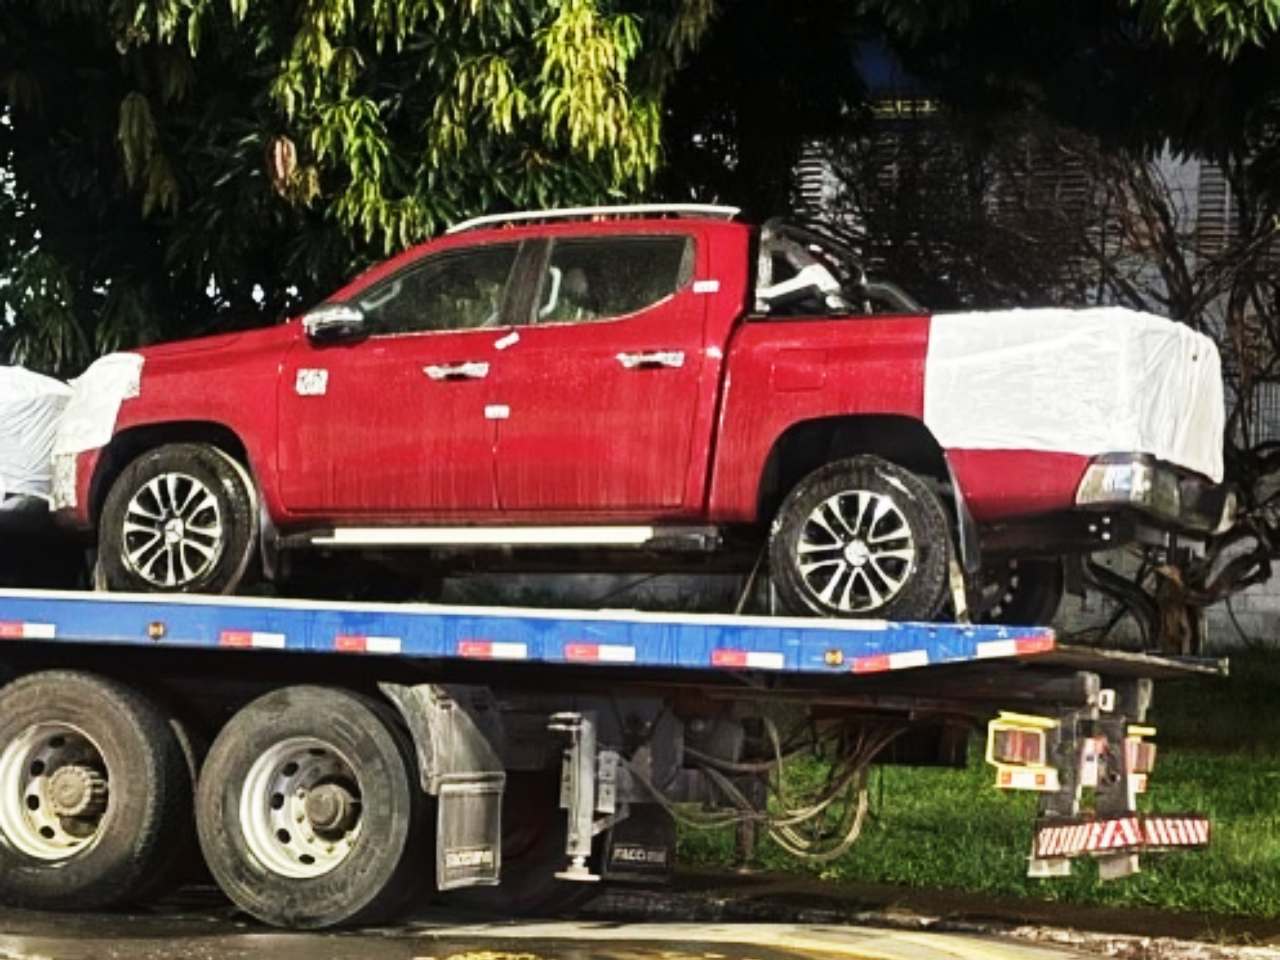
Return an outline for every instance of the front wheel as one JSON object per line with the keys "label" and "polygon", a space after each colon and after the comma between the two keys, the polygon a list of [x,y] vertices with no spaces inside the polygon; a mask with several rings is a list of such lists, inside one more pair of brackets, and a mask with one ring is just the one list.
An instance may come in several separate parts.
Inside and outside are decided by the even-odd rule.
{"label": "front wheel", "polygon": [[229,454],[207,444],[168,444],[145,453],[127,466],[113,484],[102,509],[99,534],[99,571],[106,588],[119,591],[179,593],[232,593],[245,577],[254,553],[257,523],[254,493],[248,474]]}
{"label": "front wheel", "polygon": [[875,456],[859,456],[827,464],[804,478],[785,499],[775,519],[769,547],[771,574],[783,606],[792,612],[833,617],[872,617],[903,620],[933,620],[947,601],[950,533],[946,513],[937,494],[912,472]]}

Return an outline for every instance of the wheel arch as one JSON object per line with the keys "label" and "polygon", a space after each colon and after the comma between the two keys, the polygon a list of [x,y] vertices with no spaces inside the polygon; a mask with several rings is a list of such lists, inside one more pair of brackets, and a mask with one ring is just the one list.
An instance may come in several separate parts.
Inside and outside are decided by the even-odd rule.
{"label": "wheel arch", "polygon": [[100,454],[89,491],[90,503],[90,520],[95,526],[100,519],[102,507],[115,480],[128,465],[147,451],[172,443],[206,443],[228,455],[249,473],[250,479],[256,482],[256,476],[245,443],[233,429],[215,421],[175,421],[162,423],[137,425],[118,432]]}
{"label": "wheel arch", "polygon": [[919,420],[905,415],[875,414],[815,418],[794,423],[776,438],[765,460],[759,480],[757,509],[759,521],[768,523],[788,492],[805,476],[827,463],[846,457],[862,454],[879,456],[919,475],[950,484],[951,478],[945,454],[929,429]]}
{"label": "wheel arch", "polygon": [[899,414],[867,414],[816,418],[793,423],[774,442],[764,462],[758,486],[757,519],[762,524],[770,523],[786,495],[802,478],[825,464],[841,458],[863,454],[878,456],[936,482],[943,490],[944,500],[951,511],[962,562],[966,570],[975,571],[981,563],[977,529],[944,450],[927,426],[917,418]]}

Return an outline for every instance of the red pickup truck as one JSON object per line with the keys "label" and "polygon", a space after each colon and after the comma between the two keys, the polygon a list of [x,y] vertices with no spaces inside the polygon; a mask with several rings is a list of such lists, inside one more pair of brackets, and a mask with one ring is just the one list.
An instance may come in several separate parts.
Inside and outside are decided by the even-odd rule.
{"label": "red pickup truck", "polygon": [[944,611],[962,571],[978,614],[998,615],[1015,580],[992,573],[1023,562],[1022,603],[1004,615],[1035,620],[1061,591],[1060,558],[1137,541],[1152,545],[1205,536],[1231,522],[1232,499],[1222,485],[1222,388],[1217,351],[1205,337],[1158,317],[1115,309],[1006,311],[932,316],[891,285],[870,282],[850,250],[825,233],[775,222],[757,228],[737,221],[732,207],[656,205],[507,214],[469,221],[368,271],[302,316],[273,328],[156,346],[103,358],[78,380],[54,450],[54,499],[66,520],[98,535],[100,579],[112,590],[231,593],[256,576],[281,577],[310,565],[350,576],[356,560],[421,572],[489,564],[629,564],[632,569],[750,569],[763,554],[780,602],[795,613],[929,620]]}

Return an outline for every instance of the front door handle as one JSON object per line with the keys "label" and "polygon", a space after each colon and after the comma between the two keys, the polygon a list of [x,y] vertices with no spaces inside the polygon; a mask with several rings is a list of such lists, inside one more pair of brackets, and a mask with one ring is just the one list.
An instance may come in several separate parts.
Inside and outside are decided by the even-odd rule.
{"label": "front door handle", "polygon": [[467,379],[475,380],[485,378],[489,371],[489,363],[481,361],[470,361],[456,364],[428,365],[423,367],[423,371],[431,380],[436,381]]}
{"label": "front door handle", "polygon": [[630,353],[624,352],[617,354],[617,360],[625,369],[632,370],[657,367],[676,368],[683,367],[685,356],[684,351],[668,350],[659,351]]}

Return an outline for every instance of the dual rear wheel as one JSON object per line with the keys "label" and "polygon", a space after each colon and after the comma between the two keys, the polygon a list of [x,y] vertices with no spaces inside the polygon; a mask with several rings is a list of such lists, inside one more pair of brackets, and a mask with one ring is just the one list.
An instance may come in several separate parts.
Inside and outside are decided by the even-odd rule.
{"label": "dual rear wheel", "polygon": [[[240,909],[271,925],[303,929],[374,923],[394,918],[429,895],[434,877],[434,803],[422,789],[413,743],[391,706],[373,697],[329,687],[295,686],[270,691],[240,709],[218,733],[200,766],[186,729],[147,698],[116,680],[77,671],[52,670],[29,675],[0,689],[0,902],[51,910],[92,910],[145,902],[192,875],[200,854],[217,884]],[[559,808],[558,777],[549,772],[512,775],[504,802],[503,885],[455,892],[453,902],[507,915],[563,911],[596,891],[591,886],[553,880],[564,861],[566,818]]]}
{"label": "dual rear wheel", "polygon": [[198,860],[196,835],[210,873],[237,906],[268,924],[305,929],[380,921],[412,904],[431,876],[430,801],[420,786],[412,745],[388,706],[359,694],[327,688],[300,686],[272,691],[240,710],[212,742],[195,787],[195,761],[182,728],[148,699],[118,681],[74,671],[48,671],[23,677],[0,690],[0,902],[43,909],[72,910],[100,909],[144,901],[172,887]]}

